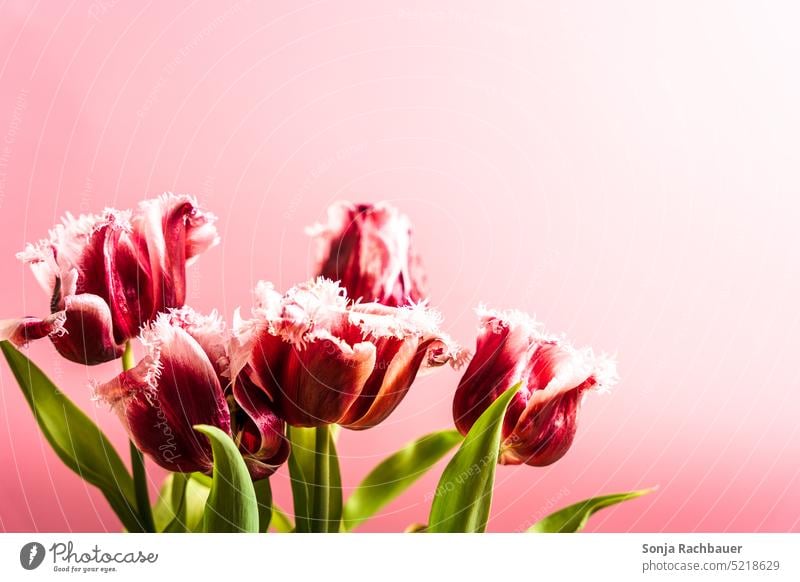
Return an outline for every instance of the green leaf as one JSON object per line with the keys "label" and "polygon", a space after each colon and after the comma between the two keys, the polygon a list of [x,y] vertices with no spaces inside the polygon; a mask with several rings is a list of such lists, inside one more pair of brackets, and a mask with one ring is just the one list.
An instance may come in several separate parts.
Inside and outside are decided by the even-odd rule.
{"label": "green leaf", "polygon": [[351,531],[405,491],[462,440],[462,436],[456,430],[442,430],[424,436],[408,444],[376,466],[364,479],[347,500],[344,509],[342,526],[344,531]]}
{"label": "green leaf", "polygon": [[292,448],[288,464],[291,478],[295,514],[296,528],[298,532],[339,532],[342,510],[342,496],[340,472],[332,430],[328,425],[317,428],[307,428],[289,427],[288,433]]}
{"label": "green leaf", "polygon": [[173,517],[162,531],[166,533],[183,533],[187,531],[186,503],[187,491],[189,480],[188,475],[181,473],[175,473],[173,477],[170,503],[173,513]]}
{"label": "green leaf", "polygon": [[[211,478],[199,473],[186,474],[176,473],[169,473],[163,482],[158,499],[153,509],[156,531],[165,531],[178,525],[170,525],[181,511],[179,503],[183,502],[183,522],[181,526],[182,531],[198,532],[202,530],[203,514],[212,483]],[[181,481],[185,481],[185,485],[181,486]]]}
{"label": "green leaf", "polygon": [[292,531],[294,527],[286,513],[277,506],[273,500],[271,527],[274,531],[281,533],[288,533]]}
{"label": "green leaf", "polygon": [[503,418],[509,403],[520,387],[519,383],[507,390],[488,407],[471,428],[458,451],[447,465],[439,481],[431,507],[428,532],[483,532],[487,524],[490,511],[495,472],[501,440]]}
{"label": "green leaf", "polygon": [[313,477],[314,465],[313,461],[314,429],[293,427],[289,426],[287,432],[291,445],[291,450],[288,462],[295,515],[296,531],[300,533],[306,533],[311,532],[310,519],[312,495],[308,485]]}
{"label": "green leaf", "polygon": [[254,488],[258,505],[259,527],[259,532],[267,532],[272,518],[272,493],[269,478],[265,478],[258,481],[254,482]]}
{"label": "green leaf", "polygon": [[253,484],[246,465],[233,440],[219,428],[207,425],[198,425],[194,428],[208,437],[211,443],[214,462],[212,484],[204,513],[203,531],[222,533],[236,532],[257,533],[259,529],[258,504]]}
{"label": "green leaf", "polygon": [[606,495],[587,499],[566,507],[547,516],[537,522],[526,531],[532,533],[573,533],[581,531],[594,513],[604,508],[651,493],[655,489],[651,488],[624,493]]}
{"label": "green leaf", "polygon": [[100,489],[128,531],[141,533],[144,529],[135,509],[137,505],[132,477],[110,442],[100,429],[65,395],[52,383],[42,371],[8,341],[0,341],[0,347],[28,403],[43,434],[61,460],[86,481]]}

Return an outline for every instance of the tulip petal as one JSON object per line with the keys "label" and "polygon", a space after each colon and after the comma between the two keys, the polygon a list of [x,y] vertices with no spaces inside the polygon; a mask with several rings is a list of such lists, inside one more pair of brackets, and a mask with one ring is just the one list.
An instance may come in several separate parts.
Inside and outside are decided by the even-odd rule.
{"label": "tulip petal", "polygon": [[[539,324],[522,314],[501,314],[480,309],[481,323],[475,353],[457,388],[453,403],[453,412],[456,428],[465,435],[488,406],[510,387],[526,377],[529,366],[529,355],[532,349],[532,338],[538,337]],[[510,434],[525,406],[527,390],[524,385],[509,404],[504,421],[503,436]]]}
{"label": "tulip petal", "polygon": [[212,469],[212,456],[209,441],[194,431],[193,426],[203,424],[215,426],[230,434],[230,416],[221,385],[213,367],[200,346],[185,330],[170,324],[168,317],[160,317],[152,324],[143,330],[141,338],[149,354],[135,367],[96,389],[98,396],[110,403],[122,420],[137,446],[167,470],[186,472],[198,471],[207,472]]}
{"label": "tulip petal", "polygon": [[352,346],[331,336],[318,338],[310,342],[304,349],[294,348],[290,350],[286,369],[276,398],[288,423],[294,426],[316,426],[338,422],[361,391],[375,364],[375,346],[367,341]]}
{"label": "tulip petal", "polygon": [[130,338],[136,336],[142,324],[151,319],[157,311],[153,295],[153,281],[146,248],[141,240],[134,238],[127,232],[118,230],[107,233],[104,251],[107,293],[115,328],[115,337],[120,344]]}
{"label": "tulip petal", "polygon": [[189,196],[166,193],[160,197],[140,203],[142,214],[137,217],[135,228],[143,236],[147,243],[154,286],[154,295],[157,311],[183,305],[186,293],[186,265],[196,256],[220,241],[213,223],[217,220],[214,215],[200,210],[195,199]]}
{"label": "tulip petal", "polygon": [[367,204],[356,204],[348,202],[340,202],[328,207],[328,224],[319,224],[307,229],[307,233],[317,240],[318,275],[340,282],[351,298],[397,306],[419,301],[426,296],[425,280],[418,255],[414,252],[411,243],[411,227],[409,219],[387,203]]}
{"label": "tulip petal", "polygon": [[64,300],[64,326],[65,334],[51,336],[51,341],[62,356],[74,362],[86,365],[94,365],[120,358],[124,347],[115,341],[113,330],[112,316],[107,303],[100,297],[87,293],[77,295],[69,295]]}
{"label": "tulip petal", "polygon": [[42,319],[31,317],[27,317],[16,319],[0,320],[0,341],[9,341],[18,347],[27,345],[31,341],[50,336],[62,335],[66,332],[64,328],[65,313],[58,312],[46,318]]}
{"label": "tulip petal", "polygon": [[583,389],[579,387],[559,394],[549,400],[538,400],[525,410],[513,432],[503,443],[500,459],[501,464],[519,464],[524,463],[534,466],[546,466],[555,462],[563,457],[572,444],[577,428],[577,413]]}
{"label": "tulip petal", "polygon": [[233,395],[242,412],[236,416],[236,425],[240,431],[234,437],[243,453],[254,480],[270,476],[283,463],[287,460],[290,450],[289,443],[284,434],[285,424],[275,413],[266,393],[252,382],[246,373],[242,373],[233,384]]}
{"label": "tulip petal", "polygon": [[408,392],[427,353],[428,347],[432,340],[420,343],[418,339],[413,337],[408,339],[386,338],[376,342],[377,354],[375,367],[363,389],[340,422],[344,427],[352,429],[366,429],[375,426],[387,418],[397,407]]}

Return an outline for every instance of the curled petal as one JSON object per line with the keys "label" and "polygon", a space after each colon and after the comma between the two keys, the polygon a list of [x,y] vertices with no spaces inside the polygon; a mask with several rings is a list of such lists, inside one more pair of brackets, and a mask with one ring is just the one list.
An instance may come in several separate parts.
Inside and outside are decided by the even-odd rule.
{"label": "curled petal", "polygon": [[152,324],[143,330],[141,339],[147,350],[147,355],[135,368],[121,374],[111,381],[96,388],[97,395],[110,404],[123,421],[136,445],[163,467],[174,472],[209,471],[212,465],[212,455],[208,441],[193,430],[195,424],[205,424],[216,426],[230,435],[230,415],[220,382],[211,363],[199,344],[184,329],[171,325],[167,317],[160,317]]}
{"label": "curled petal", "polygon": [[51,341],[62,356],[74,362],[86,365],[94,365],[117,359],[122,355],[123,347],[115,341],[111,312],[107,303],[99,297],[88,293],[76,295],[69,295],[63,300],[64,310],[63,334],[51,335]]}
{"label": "curled petal", "polygon": [[503,312],[478,308],[481,321],[475,354],[461,381],[454,397],[453,410],[456,426],[464,435],[471,428],[479,416],[509,387],[521,381],[522,386],[511,402],[504,418],[500,462],[506,464],[548,465],[560,459],[572,444],[576,431],[578,409],[583,396],[587,391],[608,388],[616,382],[616,369],[612,360],[604,356],[596,357],[590,348],[577,349],[561,338],[546,334],[537,322],[525,314],[515,311]]}
{"label": "curled petal", "polygon": [[283,463],[287,460],[290,450],[290,446],[284,434],[286,424],[276,414],[266,393],[252,382],[245,372],[237,378],[233,385],[233,395],[237,404],[241,410],[236,416],[235,424],[238,428],[238,433],[234,436],[242,452],[254,480],[270,476]]}
{"label": "curled petal", "polygon": [[351,303],[339,283],[322,278],[297,286],[280,297],[269,284],[260,283],[256,289],[257,300],[252,320],[245,321],[238,317],[234,327],[233,369],[238,370],[250,365],[254,380],[273,400],[280,416],[293,426],[317,426],[336,423],[355,429],[369,428],[385,419],[398,405],[421,369],[437,366],[460,359],[461,349],[437,329],[442,317],[422,303],[397,308],[377,303]]}
{"label": "curled petal", "polygon": [[118,229],[107,229],[104,246],[105,274],[104,286],[115,326],[115,337],[119,343],[123,343],[128,339],[136,336],[142,324],[147,322],[158,312],[153,293],[153,282],[147,250],[143,240],[134,236],[129,232]]}
{"label": "curled petal", "polygon": [[[479,308],[480,324],[475,353],[460,382],[453,401],[453,411],[456,427],[465,435],[480,416],[505,390],[526,377],[530,367],[530,355],[541,336],[539,324],[532,319],[519,313],[500,314]],[[515,396],[509,405],[504,422],[504,435],[509,435],[526,404],[525,391],[521,390]]]}
{"label": "curled petal", "polygon": [[137,217],[134,227],[146,241],[154,286],[154,297],[157,311],[183,305],[186,294],[186,277],[185,268],[196,256],[220,242],[214,223],[217,219],[213,214],[200,210],[195,199],[189,196],[167,193],[157,198],[140,203],[141,214]]}
{"label": "curled petal", "polygon": [[230,378],[230,360],[228,350],[229,336],[226,330],[225,323],[215,309],[208,315],[201,314],[187,306],[169,310],[164,314],[159,316],[174,326],[180,327],[190,335],[202,348],[220,378]]}
{"label": "curled petal", "polygon": [[363,389],[340,422],[344,427],[352,429],[364,429],[373,427],[387,418],[400,403],[409,390],[426,356],[429,342],[420,342],[417,337],[406,340],[394,338],[386,338],[377,342],[377,355],[375,368],[365,384]]}
{"label": "curled petal", "polygon": [[16,319],[0,320],[0,341],[9,341],[18,347],[26,345],[31,341],[50,336],[57,336],[66,333],[64,326],[65,314],[62,312],[58,312],[44,319],[29,317]]}
{"label": "curled petal", "polygon": [[501,449],[500,462],[504,464],[519,464],[524,463],[534,466],[545,466],[553,463],[563,457],[572,444],[577,429],[577,413],[583,388],[576,388],[550,399],[538,400],[525,410],[513,432],[505,439]]}

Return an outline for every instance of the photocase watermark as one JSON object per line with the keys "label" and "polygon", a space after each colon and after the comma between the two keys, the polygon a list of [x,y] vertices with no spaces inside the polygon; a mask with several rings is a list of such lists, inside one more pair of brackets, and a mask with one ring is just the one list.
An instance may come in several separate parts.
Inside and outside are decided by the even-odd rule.
{"label": "photocase watermark", "polygon": [[53,571],[63,573],[109,573],[118,571],[118,567],[122,565],[146,565],[156,563],[159,557],[158,553],[139,550],[127,551],[107,551],[96,544],[92,547],[87,549],[76,548],[72,541],[53,543],[48,550],[40,542],[29,542],[20,549],[20,565],[26,570],[33,570],[40,567],[49,555]]}
{"label": "photocase watermark", "polygon": [[8,177],[8,170],[10,166],[13,150],[13,146],[16,141],[23,121],[23,117],[28,105],[27,103],[29,91],[26,89],[21,89],[17,95],[8,125],[6,131],[0,144],[0,208],[4,200]]}
{"label": "photocase watermark", "polygon": [[177,450],[177,444],[175,436],[166,414],[156,393],[148,396],[151,406],[156,410],[156,414],[158,421],[154,424],[154,428],[160,430],[164,438],[164,442],[158,448],[161,458],[171,464],[182,455]]}
{"label": "photocase watermark", "polygon": [[33,570],[39,567],[44,560],[46,553],[44,546],[37,542],[29,542],[22,547],[20,553],[20,563],[23,568],[27,570]]}

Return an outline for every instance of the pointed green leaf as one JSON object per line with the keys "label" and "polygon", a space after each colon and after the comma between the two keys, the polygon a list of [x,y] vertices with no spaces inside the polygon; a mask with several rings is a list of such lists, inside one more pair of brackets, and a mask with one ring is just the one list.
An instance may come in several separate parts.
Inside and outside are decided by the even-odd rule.
{"label": "pointed green leaf", "polygon": [[8,341],[0,341],[0,347],[25,397],[44,436],[62,461],[85,480],[100,489],[128,531],[144,531],[136,512],[136,499],[132,477],[119,456],[103,432],[64,394],[52,383],[42,371]]}
{"label": "pointed green leaf", "polygon": [[344,531],[351,531],[405,491],[462,440],[462,436],[456,430],[442,430],[424,436],[408,444],[376,466],[364,479],[350,496],[345,504],[342,525]]}
{"label": "pointed green leaf", "polygon": [[[182,530],[192,532],[198,532],[202,531],[203,516],[212,481],[209,477],[200,473],[185,474],[169,473],[165,479],[160,490],[158,499],[153,508],[156,531],[165,531],[169,528],[175,528],[178,524],[171,525],[181,509],[179,503],[183,503],[183,517]],[[181,486],[181,480],[185,480],[185,485]]]}
{"label": "pointed green leaf", "polygon": [[443,472],[433,498],[429,521],[428,532],[483,532],[487,524],[490,511],[495,472],[501,441],[502,426],[504,415],[509,403],[520,387],[519,383],[507,390],[488,407],[475,423],[465,438],[463,443]]}
{"label": "pointed green leaf", "polygon": [[604,508],[648,494],[655,489],[651,488],[624,493],[606,495],[587,499],[559,510],[545,517],[526,530],[531,533],[573,533],[581,531],[594,513]]}
{"label": "pointed green leaf", "polygon": [[270,525],[272,530],[281,533],[288,533],[292,531],[294,527],[286,513],[277,506],[273,500],[272,513],[272,519]]}
{"label": "pointed green leaf", "polygon": [[162,531],[166,533],[183,533],[187,531],[186,501],[189,479],[187,475],[182,473],[173,473],[172,485],[170,493],[170,503],[173,515],[172,519],[167,524]]}
{"label": "pointed green leaf", "polygon": [[207,425],[196,425],[195,429],[207,436],[211,443],[214,462],[212,485],[206,505],[203,522],[203,531],[224,533],[233,532],[255,533],[259,531],[259,516],[255,490],[246,465],[233,440],[219,428]]}
{"label": "pointed green leaf", "polygon": [[272,518],[273,509],[272,508],[272,492],[269,479],[265,478],[258,481],[254,482],[254,488],[258,505],[259,523],[259,532],[267,532]]}

